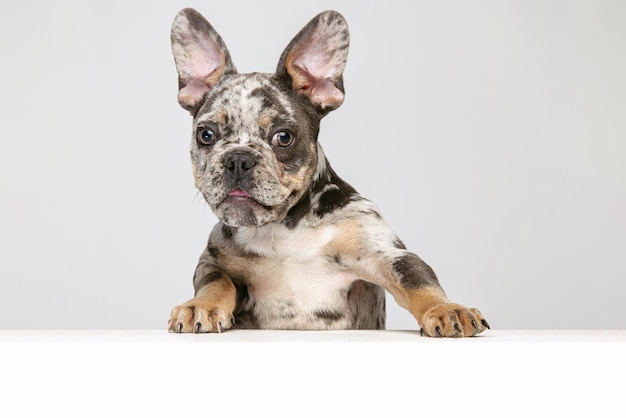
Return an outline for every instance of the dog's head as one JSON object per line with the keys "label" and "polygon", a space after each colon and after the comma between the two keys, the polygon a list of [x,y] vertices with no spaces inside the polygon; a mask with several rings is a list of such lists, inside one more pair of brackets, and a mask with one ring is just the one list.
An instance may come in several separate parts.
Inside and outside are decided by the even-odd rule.
{"label": "dog's head", "polygon": [[275,74],[238,74],[223,40],[207,21],[194,9],[184,9],[178,13],[173,23],[171,35],[173,53],[179,77],[178,102],[194,116],[191,155],[196,186],[220,220],[231,226],[258,226],[282,220],[308,189],[313,178],[323,170],[324,157],[317,143],[320,118],[343,103],[344,95],[342,76],[348,52],[349,36],[347,24],[341,15],[333,11],[323,12],[310,21],[292,40],[281,55]]}

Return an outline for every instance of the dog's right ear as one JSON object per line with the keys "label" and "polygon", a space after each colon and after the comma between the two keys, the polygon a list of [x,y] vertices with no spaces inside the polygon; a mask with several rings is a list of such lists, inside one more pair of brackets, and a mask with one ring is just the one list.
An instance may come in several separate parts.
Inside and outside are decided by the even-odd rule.
{"label": "dog's right ear", "polygon": [[180,11],[174,19],[171,30],[171,38],[172,50],[178,74],[179,85],[178,100],[181,106],[194,114],[211,88],[216,84],[223,75],[236,73],[236,69],[231,60],[230,55],[223,41],[219,35],[201,14],[189,7]]}
{"label": "dog's right ear", "polygon": [[278,64],[276,73],[278,77],[288,79],[293,90],[307,98],[316,107],[322,112],[326,113],[339,107],[344,99],[343,72],[346,65],[349,43],[349,33],[348,26],[343,16],[336,11],[328,10],[317,15],[297,34],[283,52]]}

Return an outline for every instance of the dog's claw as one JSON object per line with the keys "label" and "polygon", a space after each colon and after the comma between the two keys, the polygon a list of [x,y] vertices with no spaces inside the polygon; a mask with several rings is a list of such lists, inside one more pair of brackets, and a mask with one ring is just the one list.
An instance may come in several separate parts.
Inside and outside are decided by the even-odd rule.
{"label": "dog's claw", "polygon": [[180,323],[179,322],[177,331],[179,334],[183,332],[183,325],[184,324]]}
{"label": "dog's claw", "polygon": [[455,323],[454,326],[454,328],[457,332],[462,333],[462,329],[460,325],[457,323]]}
{"label": "dog's claw", "polygon": [[420,331],[420,336],[423,336],[424,331],[423,328],[420,328],[419,333]]}
{"label": "dog's claw", "polygon": [[199,322],[198,321],[195,325],[195,327],[194,331],[196,334],[199,333],[199,332],[201,328],[201,323]]}
{"label": "dog's claw", "polygon": [[478,329],[478,325],[476,321],[474,320],[471,321],[473,328],[474,326],[474,330],[477,330]]}
{"label": "dog's claw", "polygon": [[439,337],[443,337],[443,334],[441,329],[438,325],[436,328],[435,326],[435,330]]}
{"label": "dog's claw", "polygon": [[218,333],[222,333],[222,323],[219,321],[218,320],[216,324],[217,330]]}
{"label": "dog's claw", "polygon": [[486,327],[488,329],[490,329],[490,324],[489,326],[488,322],[484,319],[481,320],[482,325]]}

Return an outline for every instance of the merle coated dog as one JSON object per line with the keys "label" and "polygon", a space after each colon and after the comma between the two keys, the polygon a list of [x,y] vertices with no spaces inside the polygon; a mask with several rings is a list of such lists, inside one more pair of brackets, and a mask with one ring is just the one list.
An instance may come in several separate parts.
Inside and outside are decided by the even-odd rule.
{"label": "merle coated dog", "polygon": [[219,219],[199,260],[193,280],[195,297],[173,309],[167,326],[171,332],[221,332],[229,328],[322,330],[335,329],[385,329],[385,289],[415,317],[423,335],[438,337],[474,336],[490,326],[480,312],[449,301],[432,269],[415,254],[409,251],[385,221],[376,206],[338,176],[329,163],[318,140],[320,120],[343,103],[344,98],[343,73],[346,63],[349,41],[348,26],[341,14],[328,10],[313,18],[290,42],[280,57],[274,74],[239,74],[222,39],[209,23],[194,9],[183,9],[174,19],[171,34],[172,48],[179,79],[178,102],[193,115],[191,157],[196,187]]}

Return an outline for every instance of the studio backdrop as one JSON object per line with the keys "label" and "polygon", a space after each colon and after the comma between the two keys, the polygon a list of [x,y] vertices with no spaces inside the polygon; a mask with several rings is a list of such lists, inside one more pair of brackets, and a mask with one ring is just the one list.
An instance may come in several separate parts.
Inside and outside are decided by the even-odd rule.
{"label": "studio backdrop", "polygon": [[[283,49],[301,27],[320,11],[333,8],[344,15],[350,27],[351,43],[345,75],[345,104],[322,120],[320,142],[337,173],[374,202],[402,241],[434,269],[451,299],[481,309],[494,329],[625,329],[626,262],[626,3],[618,1],[343,1],[294,2],[290,1],[30,1],[4,0],[0,10],[0,329],[165,329],[171,308],[193,296],[192,274],[216,218],[194,188],[190,162],[191,118],[177,103],[177,76],[170,48],[170,27],[175,14],[186,6],[199,10],[222,35],[240,72],[273,72]],[[388,329],[417,329],[417,322],[388,296]]]}

